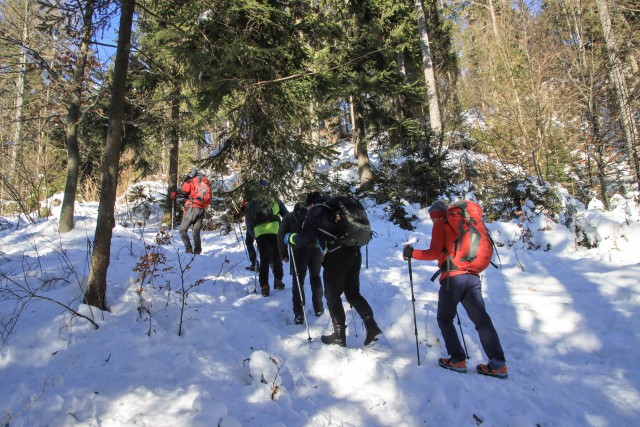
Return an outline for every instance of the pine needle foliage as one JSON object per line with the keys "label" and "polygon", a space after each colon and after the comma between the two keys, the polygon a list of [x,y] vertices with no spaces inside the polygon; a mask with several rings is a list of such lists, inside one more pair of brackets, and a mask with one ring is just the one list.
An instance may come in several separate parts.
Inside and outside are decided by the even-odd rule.
{"label": "pine needle foliage", "polygon": [[215,139],[211,145],[211,154],[200,162],[200,166],[224,173],[229,166],[242,169],[247,176],[242,179],[265,178],[274,182],[293,178],[300,166],[328,155],[330,150],[312,145],[308,141],[310,122],[308,107],[315,85],[313,78],[306,67],[309,57],[301,35],[310,30],[306,17],[309,10],[308,2],[297,1],[284,3],[249,0],[226,0],[221,2],[195,1],[187,2],[161,1],[149,3],[145,31],[151,46],[163,46],[175,67],[174,75],[181,80],[192,126],[203,134],[215,129]]}

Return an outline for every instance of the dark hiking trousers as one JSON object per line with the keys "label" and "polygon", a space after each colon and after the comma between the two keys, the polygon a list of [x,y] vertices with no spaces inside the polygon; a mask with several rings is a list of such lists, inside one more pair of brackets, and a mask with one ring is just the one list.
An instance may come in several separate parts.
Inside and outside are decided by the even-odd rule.
{"label": "dark hiking trousers", "polygon": [[[314,312],[318,312],[323,310],[323,304],[322,300],[323,294],[323,288],[320,274],[322,262],[322,254],[318,247],[302,247],[297,249],[293,250],[293,259],[290,263],[292,276],[294,277],[292,287],[292,299],[294,316],[298,316],[303,314],[303,307],[306,301],[305,296],[304,284],[307,269],[309,272],[309,278],[312,295],[312,303]],[[294,261],[297,274],[298,281],[295,280],[294,265]]]}
{"label": "dark hiking trousers", "polygon": [[256,238],[257,247],[260,258],[259,273],[259,285],[264,286],[269,284],[269,268],[272,267],[274,278],[281,282],[284,274],[282,262],[279,253],[276,234],[264,234]]}
{"label": "dark hiking trousers", "polygon": [[470,274],[453,276],[440,282],[437,316],[437,321],[445,343],[447,351],[451,358],[457,361],[465,360],[466,356],[455,328],[454,321],[458,303],[462,304],[479,335],[480,341],[484,351],[489,358],[504,362],[505,358],[498,335],[490,317],[486,310],[482,294],[480,277]]}
{"label": "dark hiking trousers", "polygon": [[[189,208],[183,216],[179,229],[179,234],[184,245],[187,251],[192,250],[197,253],[201,253],[201,243],[200,232],[203,226],[205,210],[198,208]],[[188,229],[192,226],[193,244],[193,248],[188,235]]]}
{"label": "dark hiking trousers", "polygon": [[254,245],[255,238],[250,234],[247,231],[245,239],[245,245],[247,249],[249,260],[251,264],[251,265],[255,265],[257,260],[257,256],[256,251]]}
{"label": "dark hiking trousers", "polygon": [[325,296],[328,309],[334,324],[339,325],[345,325],[346,317],[342,301],[341,296],[344,292],[347,301],[357,312],[361,318],[374,314],[368,302],[360,293],[360,282],[359,277],[362,259],[361,252],[359,247],[341,247],[325,254],[323,262],[323,279],[325,290]]}

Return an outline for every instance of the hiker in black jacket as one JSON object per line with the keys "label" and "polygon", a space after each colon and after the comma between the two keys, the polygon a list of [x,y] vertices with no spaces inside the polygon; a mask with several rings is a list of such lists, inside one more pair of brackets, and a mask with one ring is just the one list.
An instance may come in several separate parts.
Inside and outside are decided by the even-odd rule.
{"label": "hiker in black jacket", "polygon": [[323,264],[323,279],[327,306],[332,320],[334,333],[327,335],[323,335],[320,340],[325,344],[333,344],[346,347],[346,317],[341,296],[343,292],[348,302],[357,312],[363,320],[366,328],[365,346],[377,340],[382,332],[374,319],[372,308],[360,292],[360,273],[362,258],[360,248],[351,246],[336,246],[330,243],[330,238],[320,229],[336,234],[336,219],[332,209],[323,204],[331,198],[316,192],[307,194],[306,202],[308,206],[308,212],[300,233],[287,233],[282,241],[294,248],[316,243],[324,251]]}
{"label": "hiker in black jacket", "polygon": [[[322,253],[316,242],[312,242],[304,246],[297,246],[291,250],[293,257],[291,261],[290,270],[293,277],[292,292],[292,299],[295,324],[303,324],[305,313],[304,307],[305,301],[304,283],[307,270],[309,271],[310,286],[312,293],[312,303],[315,316],[321,316],[324,312],[322,299],[323,293],[323,288],[320,274],[322,262]],[[288,233],[295,233],[300,232],[308,210],[302,202],[297,202],[293,211],[284,216],[278,232],[278,241],[280,256],[283,262],[289,262],[290,257],[287,246],[284,242],[284,236]]]}
{"label": "hiker in black jacket", "polygon": [[[255,236],[253,235],[253,231],[247,228],[245,235],[245,246],[247,250],[247,254],[250,262],[250,266],[244,268],[250,271],[258,271],[258,267],[257,254],[254,244],[255,240]],[[249,200],[246,198],[242,200],[241,205],[240,211],[241,215],[246,216],[246,205],[251,200],[249,196]],[[245,221],[245,227],[246,225],[246,219]]]}

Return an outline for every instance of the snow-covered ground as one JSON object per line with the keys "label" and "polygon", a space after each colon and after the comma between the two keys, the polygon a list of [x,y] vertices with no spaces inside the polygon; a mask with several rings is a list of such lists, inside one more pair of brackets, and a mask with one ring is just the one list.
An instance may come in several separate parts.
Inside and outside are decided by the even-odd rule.
{"label": "snow-covered ground", "polygon": [[[437,358],[446,355],[436,322],[437,286],[429,280],[436,268],[433,262],[412,261],[418,341],[417,345],[408,268],[401,256],[402,243],[415,237],[415,248],[428,248],[432,224],[426,212],[411,206],[407,208],[419,217],[416,231],[408,232],[386,221],[382,207],[366,204],[376,235],[366,251],[369,267],[362,266],[362,293],[369,301],[384,335],[374,346],[363,348],[364,329],[360,318],[345,305],[348,319],[347,348],[322,345],[320,336],[331,331],[328,313],[316,318],[307,302],[308,327],[293,324],[290,275],[285,275],[286,289],[265,298],[254,292],[256,277],[244,268],[248,263],[237,225],[229,235],[219,231],[203,232],[203,254],[194,258],[185,254],[176,230],[168,244],[155,245],[157,226],[153,218],[143,227],[115,226],[107,291],[110,313],[79,304],[91,261],[88,254],[96,225],[97,203],[77,204],[75,230],[61,236],[57,231],[57,209],[50,220],[0,231],[0,311],[3,345],[0,351],[0,410],[9,426],[437,426],[640,426],[640,371],[634,352],[639,348],[640,264],[640,236],[637,205],[628,205],[608,214],[595,209],[582,212],[601,246],[588,250],[577,246],[565,228],[553,227],[534,235],[538,245],[551,250],[528,250],[517,222],[489,224],[500,247],[501,270],[490,267],[482,276],[485,301],[505,350],[510,373],[508,381],[479,376],[472,367],[486,361],[476,333],[463,308],[459,312],[471,366],[467,375],[444,370],[437,366]],[[146,248],[167,257],[152,284],[139,285],[135,268]],[[93,319],[100,329],[80,317],[73,317],[57,301]],[[42,298],[14,298],[6,289],[18,289]],[[187,303],[179,336],[182,296]]]}

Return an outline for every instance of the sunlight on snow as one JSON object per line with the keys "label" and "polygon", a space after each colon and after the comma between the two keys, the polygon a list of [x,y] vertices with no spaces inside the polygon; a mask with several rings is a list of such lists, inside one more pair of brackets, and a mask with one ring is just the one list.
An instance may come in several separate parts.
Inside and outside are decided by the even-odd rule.
{"label": "sunlight on snow", "polygon": [[545,280],[545,287],[548,291],[537,290],[529,293],[525,297],[513,298],[519,301],[526,301],[526,305],[535,306],[535,310],[521,309],[516,312],[518,323],[522,328],[536,334],[536,339],[546,344],[556,343],[555,347],[559,354],[567,354],[574,350],[589,352],[600,350],[603,346],[600,339],[593,331],[584,330],[585,323],[583,315],[575,311],[573,304],[573,298],[566,292],[563,285],[548,277]]}
{"label": "sunlight on snow", "polygon": [[[196,387],[190,387],[188,391],[181,388],[170,390],[158,388],[151,390],[143,386],[138,386],[133,390],[111,400],[103,418],[110,418],[110,413],[118,414],[114,417],[125,423],[160,426],[171,426],[184,417],[184,413],[192,412],[194,408],[194,403],[201,393]],[[156,411],[159,406],[165,409],[160,412]]]}
{"label": "sunlight on snow", "polygon": [[585,383],[595,388],[599,388],[604,391],[604,395],[608,396],[611,403],[616,406],[622,411],[632,415],[633,411],[640,407],[640,394],[626,372],[620,368],[611,372],[604,373],[601,375],[595,375],[585,379]]}

